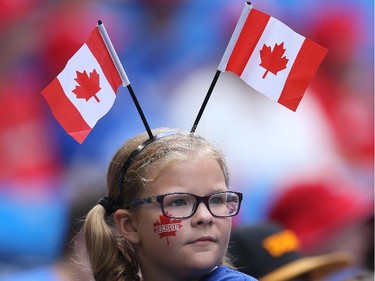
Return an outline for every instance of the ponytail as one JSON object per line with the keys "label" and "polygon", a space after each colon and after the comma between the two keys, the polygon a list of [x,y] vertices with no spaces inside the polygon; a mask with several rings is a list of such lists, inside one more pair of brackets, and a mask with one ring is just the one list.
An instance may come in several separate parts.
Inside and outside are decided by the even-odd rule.
{"label": "ponytail", "polygon": [[96,205],[87,215],[82,230],[89,261],[90,262],[93,275],[96,281],[107,281],[112,280],[123,281],[139,281],[141,280],[138,274],[139,270],[138,263],[135,258],[134,252],[131,245],[127,241],[122,238],[116,238],[114,229],[113,216],[106,216],[106,210],[100,205]]}

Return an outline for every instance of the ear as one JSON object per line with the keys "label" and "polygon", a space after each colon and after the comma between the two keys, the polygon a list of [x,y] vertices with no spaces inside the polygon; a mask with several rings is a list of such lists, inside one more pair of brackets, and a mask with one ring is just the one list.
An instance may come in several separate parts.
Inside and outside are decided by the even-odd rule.
{"label": "ear", "polygon": [[124,209],[118,209],[114,214],[114,220],[117,226],[122,237],[123,237],[131,243],[134,244],[140,243],[140,238],[138,234],[137,227],[138,221],[137,221],[135,213]]}

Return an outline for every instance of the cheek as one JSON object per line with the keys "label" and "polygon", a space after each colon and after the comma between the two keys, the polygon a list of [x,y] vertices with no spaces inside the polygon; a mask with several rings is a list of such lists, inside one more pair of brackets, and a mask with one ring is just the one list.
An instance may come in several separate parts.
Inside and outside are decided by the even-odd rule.
{"label": "cheek", "polygon": [[217,222],[218,227],[223,239],[223,241],[227,241],[228,244],[228,242],[230,237],[232,225],[232,221],[231,218],[223,218],[222,220]]}
{"label": "cheek", "polygon": [[168,246],[170,244],[170,240],[179,235],[179,231],[183,226],[180,219],[175,219],[169,218],[163,215],[159,215],[159,217],[156,221],[152,223],[152,227],[154,235],[158,236],[159,239],[164,240]]}

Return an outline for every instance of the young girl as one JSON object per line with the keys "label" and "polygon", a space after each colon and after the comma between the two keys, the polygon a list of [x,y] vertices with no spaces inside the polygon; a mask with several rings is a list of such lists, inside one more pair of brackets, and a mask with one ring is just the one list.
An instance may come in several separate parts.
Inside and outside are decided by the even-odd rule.
{"label": "young girl", "polygon": [[251,277],[232,269],[226,255],[231,229],[231,217],[238,214],[243,194],[228,189],[228,171],[223,155],[203,138],[186,132],[176,131],[169,133],[162,129],[156,131],[157,135],[151,140],[145,133],[135,137],[122,146],[111,161],[107,175],[108,197],[104,197],[87,215],[82,231],[84,235],[87,252],[95,280],[119,280],[123,281],[138,280],[148,281],[153,280],[174,281],[213,280],[256,280]]}

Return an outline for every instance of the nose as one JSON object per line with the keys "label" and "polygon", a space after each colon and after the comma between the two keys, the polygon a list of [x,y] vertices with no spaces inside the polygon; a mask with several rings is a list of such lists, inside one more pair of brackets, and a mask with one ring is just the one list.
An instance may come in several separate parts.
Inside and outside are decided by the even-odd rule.
{"label": "nose", "polygon": [[211,213],[208,208],[204,202],[200,202],[198,205],[195,213],[192,217],[191,223],[194,225],[208,225],[212,223],[213,221],[213,217]]}

